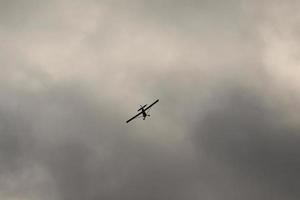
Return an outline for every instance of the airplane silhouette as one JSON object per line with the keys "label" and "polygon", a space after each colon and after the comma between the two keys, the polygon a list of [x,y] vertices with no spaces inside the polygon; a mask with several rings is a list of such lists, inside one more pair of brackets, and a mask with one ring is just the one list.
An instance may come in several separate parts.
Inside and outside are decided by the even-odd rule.
{"label": "airplane silhouette", "polygon": [[[148,113],[150,108],[160,100],[158,98],[157,100],[147,107],[146,108],[147,104],[143,105],[145,106],[140,106],[140,108],[136,111],[140,111],[140,112],[125,122],[127,123],[131,121],[136,118],[141,117],[143,117],[143,120],[147,119],[145,118],[149,116],[150,118],[150,115]],[[148,112],[145,111],[149,110],[148,111]]]}

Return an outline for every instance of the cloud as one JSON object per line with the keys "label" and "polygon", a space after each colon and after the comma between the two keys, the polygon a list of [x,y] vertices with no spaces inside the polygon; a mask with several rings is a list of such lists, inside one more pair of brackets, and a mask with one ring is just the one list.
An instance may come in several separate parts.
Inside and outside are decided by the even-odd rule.
{"label": "cloud", "polygon": [[[296,48],[292,44],[297,42],[294,14],[291,2],[281,4],[269,2],[229,1],[225,3],[214,1],[70,1],[39,2],[1,1],[0,6],[0,32],[3,47],[0,51],[1,65],[0,86],[0,199],[44,199],[48,200],[105,199],[247,199],[300,199],[296,189],[299,177],[298,147],[299,140],[297,78],[288,75],[297,74]],[[161,99],[148,120],[126,124],[125,122],[141,103],[149,103],[157,98]]]}
{"label": "cloud", "polygon": [[[246,182],[248,178],[254,182],[255,186],[250,186],[259,189],[266,187],[262,194],[267,193],[276,199],[281,194],[285,194],[288,199],[297,199],[299,195],[297,188],[299,177],[298,169],[300,164],[298,159],[299,127],[295,127],[285,124],[285,119],[289,115],[281,111],[281,105],[277,108],[270,105],[271,98],[244,88],[233,88],[220,97],[215,103],[222,105],[206,113],[204,118],[198,124],[193,137],[197,148],[201,152],[208,155],[212,159],[216,159],[225,166],[231,168],[234,174],[243,177]],[[265,197],[261,196],[255,198],[262,199]],[[264,98],[268,99],[265,102]]]}
{"label": "cloud", "polygon": [[[165,196],[174,197],[182,195],[180,191],[189,185],[189,177],[193,177],[189,171],[190,166],[185,163],[185,159],[180,152],[172,152],[157,142],[134,137],[127,129],[123,118],[116,117],[117,113],[108,105],[103,107],[96,103],[86,94],[76,87],[60,86],[54,85],[50,88],[38,91],[24,91],[22,95],[18,93],[17,110],[12,109],[3,114],[1,137],[3,142],[1,146],[1,159],[3,163],[0,177],[2,184],[8,184],[8,178],[11,185],[13,193],[6,194],[9,188],[4,187],[0,193],[5,198],[43,198],[50,199],[54,197],[58,199],[95,199],[99,198],[116,199],[122,197],[126,199],[137,198],[161,198]],[[0,108],[5,109],[3,103]],[[31,190],[33,197],[29,196]],[[13,176],[20,173],[20,176]],[[40,187],[34,188],[37,184]],[[179,191],[174,193],[174,189]]]}

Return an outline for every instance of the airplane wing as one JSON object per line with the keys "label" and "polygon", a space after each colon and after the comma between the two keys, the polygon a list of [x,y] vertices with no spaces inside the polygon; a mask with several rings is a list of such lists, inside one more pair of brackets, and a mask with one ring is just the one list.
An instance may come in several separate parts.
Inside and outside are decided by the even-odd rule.
{"label": "airplane wing", "polygon": [[157,100],[147,107],[146,106],[145,111],[149,109],[155,104],[160,101],[159,100],[158,98]]}
{"label": "airplane wing", "polygon": [[131,121],[143,113],[141,112],[137,114],[133,117],[126,121],[126,123],[130,122]]}

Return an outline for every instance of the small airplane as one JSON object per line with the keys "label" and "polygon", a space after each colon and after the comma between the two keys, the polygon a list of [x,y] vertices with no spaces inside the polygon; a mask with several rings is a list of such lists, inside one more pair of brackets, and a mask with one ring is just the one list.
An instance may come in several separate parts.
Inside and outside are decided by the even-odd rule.
{"label": "small airplane", "polygon": [[[145,120],[147,116],[151,117],[150,116],[148,113],[150,108],[155,104],[160,101],[159,100],[158,98],[157,100],[147,107],[146,108],[147,104],[143,105],[145,106],[140,106],[140,108],[136,111],[141,111],[133,117],[126,121],[126,123],[128,123],[132,120],[139,117],[143,117],[143,120]],[[147,111],[148,109],[148,112],[145,111]]]}

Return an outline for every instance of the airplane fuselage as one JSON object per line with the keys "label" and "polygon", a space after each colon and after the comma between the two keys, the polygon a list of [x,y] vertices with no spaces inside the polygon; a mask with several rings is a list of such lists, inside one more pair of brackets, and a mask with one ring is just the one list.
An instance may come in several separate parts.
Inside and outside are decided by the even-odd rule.
{"label": "airplane fuselage", "polygon": [[144,119],[148,116],[146,112],[142,106],[141,111],[143,116],[143,120],[146,120]]}

